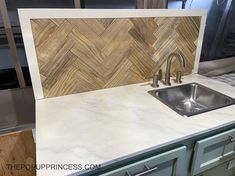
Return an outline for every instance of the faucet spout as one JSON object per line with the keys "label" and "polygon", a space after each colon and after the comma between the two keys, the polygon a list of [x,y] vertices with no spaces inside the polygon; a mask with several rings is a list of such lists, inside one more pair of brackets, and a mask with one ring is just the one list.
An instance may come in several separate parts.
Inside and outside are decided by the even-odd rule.
{"label": "faucet spout", "polygon": [[181,66],[185,67],[186,63],[185,65],[185,60],[183,56],[179,53],[172,53],[168,56],[167,61],[167,63],[165,77],[165,84],[167,85],[171,85],[170,81],[171,65],[173,58],[177,58],[180,63]]}

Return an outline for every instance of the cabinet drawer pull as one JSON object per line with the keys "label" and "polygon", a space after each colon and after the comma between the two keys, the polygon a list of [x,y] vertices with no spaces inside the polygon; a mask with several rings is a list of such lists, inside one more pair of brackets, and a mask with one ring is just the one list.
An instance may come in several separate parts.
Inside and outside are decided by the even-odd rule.
{"label": "cabinet drawer pull", "polygon": [[235,153],[233,152],[230,153],[226,155],[222,155],[224,156],[220,157],[220,160],[223,161],[231,159],[235,156]]}
{"label": "cabinet drawer pull", "polygon": [[130,176],[132,175],[128,172],[130,171],[126,171],[124,176]]}
{"label": "cabinet drawer pull", "polygon": [[149,173],[158,169],[158,167],[154,167],[152,168],[148,167],[145,163],[144,167],[148,170],[146,170],[140,173],[133,175],[130,174],[129,171],[127,171],[125,172],[125,176],[144,176],[144,175]]}
{"label": "cabinet drawer pull", "polygon": [[229,135],[230,142],[235,142],[235,136]]}
{"label": "cabinet drawer pull", "polygon": [[149,169],[145,171],[134,175],[135,176],[143,176],[148,173],[152,172],[158,169],[158,167],[152,167],[154,168],[149,168]]}

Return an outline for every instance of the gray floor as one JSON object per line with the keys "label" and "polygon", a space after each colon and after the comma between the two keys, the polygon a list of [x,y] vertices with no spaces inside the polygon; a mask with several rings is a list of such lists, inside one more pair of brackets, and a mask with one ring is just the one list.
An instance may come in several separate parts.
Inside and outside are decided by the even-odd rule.
{"label": "gray floor", "polygon": [[231,73],[227,74],[224,74],[222,75],[210,77],[217,80],[228,84],[235,87],[235,73]]}
{"label": "gray floor", "polygon": [[199,74],[212,78],[219,81],[224,82],[232,86],[235,86],[235,57],[231,57],[229,58],[228,58],[217,60],[210,61],[204,62],[199,63]]}
{"label": "gray floor", "polygon": [[35,103],[32,89],[31,87],[27,87],[27,88],[20,89],[18,88],[16,89],[0,90],[0,134],[2,134],[8,132],[34,128],[35,124]]}
{"label": "gray floor", "polygon": [[235,57],[232,57],[228,58],[216,60],[204,62],[200,62],[199,65],[199,74],[210,77],[223,75],[224,74],[235,72]]}

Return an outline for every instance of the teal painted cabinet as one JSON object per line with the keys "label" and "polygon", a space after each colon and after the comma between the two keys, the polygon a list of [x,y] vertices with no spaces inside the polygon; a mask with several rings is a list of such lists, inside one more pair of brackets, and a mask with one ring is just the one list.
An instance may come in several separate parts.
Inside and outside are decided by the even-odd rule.
{"label": "teal painted cabinet", "polygon": [[164,147],[151,153],[151,157],[147,157],[147,152],[145,157],[132,159],[133,163],[122,166],[123,165],[112,166],[105,170],[96,170],[92,173],[88,171],[81,175],[83,176],[235,176],[235,129],[235,123],[232,127],[228,127],[222,130],[222,129],[217,132],[212,131],[204,134],[199,135],[193,138],[184,140],[166,147],[168,147],[169,151],[163,150],[168,152],[162,152]]}
{"label": "teal painted cabinet", "polygon": [[225,163],[209,170],[204,172],[204,173],[198,175],[201,176],[235,176],[235,170],[234,168],[230,169],[228,169],[228,162],[225,162]]}
{"label": "teal painted cabinet", "polygon": [[148,158],[145,159],[131,164],[112,171],[101,175],[102,176],[186,176],[186,173],[184,168],[185,164],[186,148],[184,145],[183,147],[177,148],[161,154]]}
{"label": "teal painted cabinet", "polygon": [[[235,158],[235,129],[234,129],[227,131],[210,137],[202,140],[197,141],[194,149],[194,153],[192,166],[191,173],[192,176],[197,175],[206,171],[208,171],[213,168],[217,166],[223,165],[224,163],[229,161],[234,158]],[[226,176],[228,175],[224,175],[222,176]],[[212,171],[209,172],[213,172],[213,169]]]}

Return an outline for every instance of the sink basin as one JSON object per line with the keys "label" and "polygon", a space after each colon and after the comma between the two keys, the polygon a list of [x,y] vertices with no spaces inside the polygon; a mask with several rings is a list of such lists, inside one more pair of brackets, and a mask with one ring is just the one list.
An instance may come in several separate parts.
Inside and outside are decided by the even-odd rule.
{"label": "sink basin", "polygon": [[165,104],[178,113],[183,116],[187,116],[187,117],[195,115],[201,113],[213,110],[227,106],[232,105],[235,103],[235,99],[232,98],[211,89],[197,83],[189,83],[191,84],[186,84],[174,87],[165,88],[163,89],[153,90],[149,91],[150,94]]}

